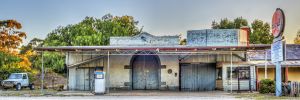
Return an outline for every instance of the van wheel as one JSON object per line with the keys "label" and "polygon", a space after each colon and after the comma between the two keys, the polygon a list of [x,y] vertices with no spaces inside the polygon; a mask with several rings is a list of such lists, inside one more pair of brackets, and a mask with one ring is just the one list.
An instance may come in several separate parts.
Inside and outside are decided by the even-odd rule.
{"label": "van wheel", "polygon": [[22,90],[21,89],[21,84],[19,82],[16,86],[16,91]]}
{"label": "van wheel", "polygon": [[34,84],[30,84],[29,86],[30,90],[34,90]]}

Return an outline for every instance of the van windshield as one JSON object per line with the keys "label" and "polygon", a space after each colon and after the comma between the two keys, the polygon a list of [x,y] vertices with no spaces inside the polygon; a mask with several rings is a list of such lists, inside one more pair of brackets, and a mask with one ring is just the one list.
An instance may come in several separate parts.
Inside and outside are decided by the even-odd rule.
{"label": "van windshield", "polygon": [[22,74],[11,74],[9,77],[9,79],[22,79]]}

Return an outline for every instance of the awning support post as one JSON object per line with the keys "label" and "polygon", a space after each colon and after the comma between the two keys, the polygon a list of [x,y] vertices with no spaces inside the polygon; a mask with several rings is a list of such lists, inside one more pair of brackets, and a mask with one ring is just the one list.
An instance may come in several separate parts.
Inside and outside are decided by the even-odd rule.
{"label": "awning support post", "polygon": [[286,66],[285,69],[285,82],[288,83],[288,66]]}
{"label": "awning support post", "polygon": [[232,51],[231,53],[231,60],[230,73],[230,86],[231,90],[230,88],[230,93],[232,93],[232,72],[233,68],[231,67],[233,67],[232,60],[233,60],[232,55]]}
{"label": "awning support post", "polygon": [[44,63],[43,50],[41,53],[42,59],[42,63],[41,76],[41,93],[43,96],[44,92],[43,90],[44,86]]}
{"label": "awning support post", "polygon": [[110,53],[108,50],[107,59],[107,84],[108,90],[107,88],[107,93],[109,93],[110,83]]}
{"label": "awning support post", "polygon": [[267,50],[265,50],[265,79],[267,79],[267,60],[268,62],[267,57]]}

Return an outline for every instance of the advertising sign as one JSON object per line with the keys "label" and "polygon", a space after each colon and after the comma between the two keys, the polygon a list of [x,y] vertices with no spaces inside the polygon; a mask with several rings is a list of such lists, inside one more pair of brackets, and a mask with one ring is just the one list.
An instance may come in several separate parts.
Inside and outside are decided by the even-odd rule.
{"label": "advertising sign", "polygon": [[273,43],[271,47],[271,60],[273,63],[281,61],[285,60],[284,59],[284,42],[280,41],[276,41],[278,42]]}
{"label": "advertising sign", "polygon": [[271,59],[273,63],[281,61],[283,61],[284,57],[284,46],[282,40],[282,36],[284,29],[285,21],[285,17],[283,12],[284,11],[279,8],[277,8],[273,15],[272,22],[272,33],[274,37],[274,39],[273,43],[271,47]]}
{"label": "advertising sign", "polygon": [[276,38],[282,35],[283,31],[284,31],[285,23],[285,17],[283,12],[284,11],[279,8],[277,8],[273,15],[272,22],[272,33],[275,38]]}
{"label": "advertising sign", "polygon": [[279,8],[277,8],[273,15],[272,22],[272,33],[274,37],[273,43],[271,47],[271,58],[272,62],[276,65],[276,87],[275,92],[276,96],[281,96],[282,94],[281,75],[281,63],[284,59],[284,45],[282,41],[282,36],[284,29],[285,21],[285,17],[283,12],[284,11]]}

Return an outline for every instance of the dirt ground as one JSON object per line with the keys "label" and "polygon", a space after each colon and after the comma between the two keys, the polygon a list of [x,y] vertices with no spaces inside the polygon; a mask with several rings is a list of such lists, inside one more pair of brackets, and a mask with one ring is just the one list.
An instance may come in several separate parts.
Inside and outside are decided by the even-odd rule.
{"label": "dirt ground", "polygon": [[[36,90],[29,92],[31,90],[23,90],[19,93],[17,92],[19,91],[4,91],[0,92],[0,94],[13,94],[18,93],[17,95],[4,95],[0,96],[0,100],[52,100],[83,100],[81,99],[90,100],[100,100],[104,99],[115,100],[154,100],[152,99],[159,100],[203,100],[201,99],[210,100],[220,100],[218,99],[227,100],[233,100],[238,99],[233,96],[221,91],[201,92],[190,92],[170,91],[112,91],[108,94],[100,95],[95,95],[90,92],[86,91],[64,91],[60,92],[51,90],[47,90],[48,94],[44,95],[39,95],[41,92],[38,90]],[[32,95],[35,94],[37,95]]]}
{"label": "dirt ground", "polygon": [[[67,84],[67,82],[66,78],[62,75],[52,72],[46,72],[44,78],[44,88],[49,89],[47,88],[51,89],[55,89],[54,88],[58,89],[59,88],[63,88],[63,86]],[[37,79],[33,82],[38,89],[41,85],[41,75],[39,74],[35,76],[35,79]]]}
{"label": "dirt ground", "polygon": [[279,100],[286,99],[299,100],[300,98],[300,97],[288,97],[284,96],[280,97],[277,97],[272,94],[259,94],[258,92],[248,93],[250,92],[236,93],[230,94],[230,93],[222,91],[214,91],[198,92],[194,92],[172,91],[161,91],[155,90],[151,91],[137,90],[132,91],[124,90],[111,90],[110,93],[102,95],[94,95],[92,92],[88,91],[59,91],[51,89],[44,89],[43,95],[40,89],[33,90],[30,90],[25,88],[20,91],[15,91],[14,89],[6,90],[0,90],[0,100],[8,99],[11,100],[46,100],[61,99],[68,100],[75,99],[73,100],[88,99],[109,99],[116,100],[114,99],[127,100],[150,100],[154,99],[161,100],[159,99],[178,100],[191,100],[195,99],[197,100],[202,99],[213,100],[215,99],[220,100],[236,100],[234,99],[241,100]]}

